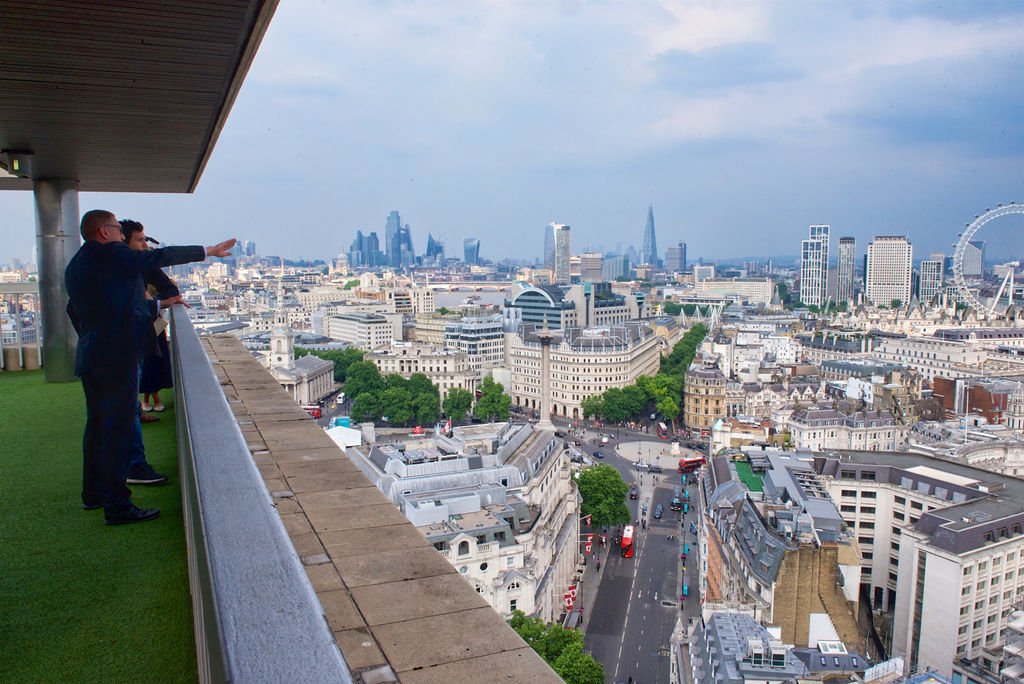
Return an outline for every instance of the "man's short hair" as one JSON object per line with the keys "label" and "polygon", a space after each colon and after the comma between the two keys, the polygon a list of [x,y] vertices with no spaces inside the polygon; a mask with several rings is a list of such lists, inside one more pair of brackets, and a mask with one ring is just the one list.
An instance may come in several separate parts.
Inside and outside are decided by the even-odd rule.
{"label": "man's short hair", "polygon": [[81,223],[80,230],[83,239],[89,240],[94,238],[104,224],[115,216],[111,211],[97,209],[88,211],[83,215]]}
{"label": "man's short hair", "polygon": [[137,221],[129,219],[120,220],[121,231],[126,242],[129,241],[133,234],[144,230],[144,225]]}

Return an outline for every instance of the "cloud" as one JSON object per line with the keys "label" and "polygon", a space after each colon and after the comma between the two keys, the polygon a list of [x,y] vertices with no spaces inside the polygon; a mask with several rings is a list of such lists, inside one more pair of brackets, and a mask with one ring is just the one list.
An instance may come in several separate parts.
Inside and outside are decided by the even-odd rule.
{"label": "cloud", "polygon": [[765,14],[767,6],[748,3],[713,3],[703,4],[673,0],[661,3],[663,12],[653,21],[649,21],[643,29],[650,55],[655,56],[670,52],[697,52],[730,45],[757,41],[766,37],[769,23]]}
{"label": "cloud", "polygon": [[732,90],[743,87],[769,84],[793,80],[804,75],[805,70],[780,59],[778,48],[766,43],[738,43],[708,49],[695,53],[676,50],[662,53],[655,58],[652,67],[658,75],[658,81],[660,85],[691,96]]}
{"label": "cloud", "polygon": [[[288,0],[280,5],[194,198],[96,196],[81,199],[83,210],[100,202],[150,220],[161,236],[179,242],[202,239],[226,226],[271,253],[331,256],[350,242],[356,228],[379,230],[389,209],[400,209],[420,247],[428,230],[457,246],[467,234],[481,238],[483,256],[538,256],[540,228],[554,218],[571,224],[582,245],[640,244],[647,202],[654,201],[660,243],[687,240],[694,256],[795,252],[809,222],[830,222],[863,238],[878,228],[938,233],[936,228],[1019,193],[1024,137],[1019,121],[1024,99],[1016,86],[1024,41],[1024,8],[1017,3],[817,2],[530,2]],[[0,246],[0,260],[31,250],[32,208],[29,197],[0,194],[0,213],[23,226],[16,241]],[[184,212],[195,219],[182,226],[174,219]]]}

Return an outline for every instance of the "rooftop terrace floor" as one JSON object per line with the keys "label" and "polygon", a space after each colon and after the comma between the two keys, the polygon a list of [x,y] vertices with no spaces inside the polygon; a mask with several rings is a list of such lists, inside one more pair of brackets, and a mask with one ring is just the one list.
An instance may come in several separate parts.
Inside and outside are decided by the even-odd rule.
{"label": "rooftop terrace floor", "polygon": [[42,371],[0,372],[0,499],[4,523],[0,533],[0,681],[147,682],[196,682],[195,647],[177,471],[176,438],[172,391],[162,392],[167,408],[160,421],[142,426],[149,460],[157,470],[170,476],[172,482],[162,487],[133,487],[136,504],[161,508],[161,519],[143,524],[112,527],[104,525],[102,510],[86,511],[81,508],[81,441],[85,418],[84,398],[79,383],[46,384]]}
{"label": "rooftop terrace floor", "polygon": [[740,479],[751,492],[763,492],[763,481],[760,475],[754,473],[749,462],[745,461],[737,461],[733,464],[736,466],[737,473]]}

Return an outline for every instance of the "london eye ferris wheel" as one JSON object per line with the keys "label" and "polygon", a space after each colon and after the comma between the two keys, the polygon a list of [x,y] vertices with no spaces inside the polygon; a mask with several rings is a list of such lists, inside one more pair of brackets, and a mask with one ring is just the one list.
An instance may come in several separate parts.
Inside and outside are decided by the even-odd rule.
{"label": "london eye ferris wheel", "polygon": [[1001,307],[1000,302],[1005,291],[1009,301],[1012,301],[1014,286],[1014,270],[1020,263],[1012,261],[996,294],[986,305],[971,289],[965,278],[963,261],[966,250],[974,237],[983,226],[1000,217],[1016,214],[1024,214],[1024,204],[1012,202],[1006,205],[998,205],[993,209],[986,209],[985,213],[977,216],[969,223],[961,234],[954,250],[952,265],[954,284],[962,301],[978,312],[997,316]]}

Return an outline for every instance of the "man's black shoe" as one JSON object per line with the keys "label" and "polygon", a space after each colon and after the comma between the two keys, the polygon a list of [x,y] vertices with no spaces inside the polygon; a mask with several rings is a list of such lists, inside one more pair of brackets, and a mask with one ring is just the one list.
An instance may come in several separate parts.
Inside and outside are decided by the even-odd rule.
{"label": "man's black shoe", "polygon": [[166,476],[155,471],[150,464],[144,463],[131,467],[126,482],[129,484],[154,485],[160,485],[164,484],[169,480]]}
{"label": "man's black shoe", "polygon": [[85,510],[95,510],[103,507],[101,503],[100,503],[83,502],[81,507]]}
{"label": "man's black shoe", "polygon": [[117,525],[134,523],[147,521],[155,519],[160,515],[160,509],[147,509],[139,508],[133,505],[129,505],[129,507],[117,513],[107,513],[105,517],[105,521],[107,525]]}

